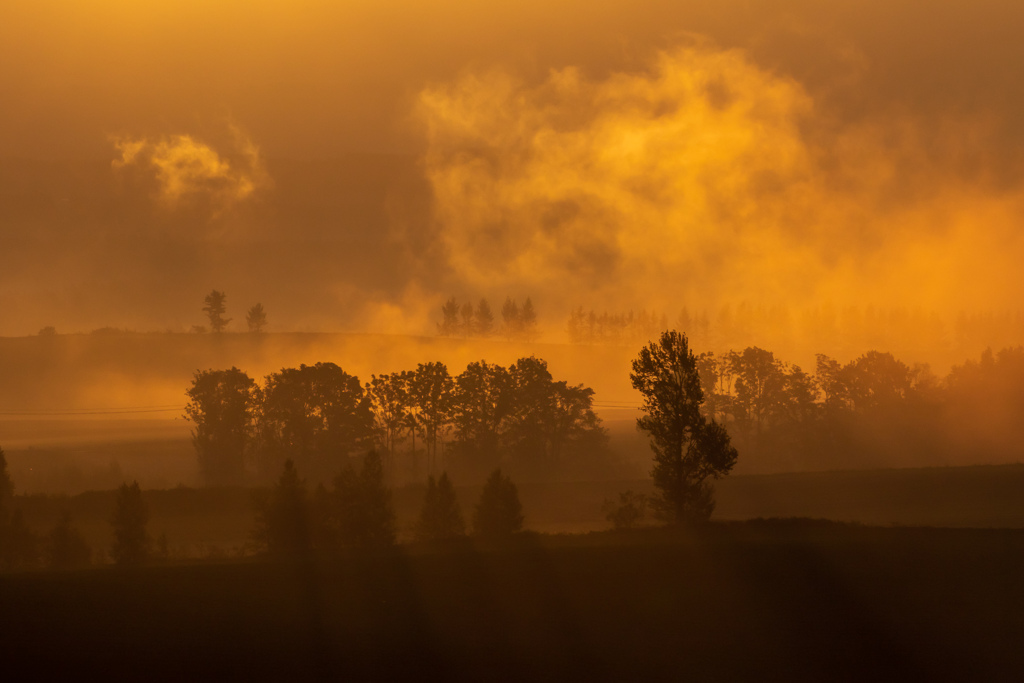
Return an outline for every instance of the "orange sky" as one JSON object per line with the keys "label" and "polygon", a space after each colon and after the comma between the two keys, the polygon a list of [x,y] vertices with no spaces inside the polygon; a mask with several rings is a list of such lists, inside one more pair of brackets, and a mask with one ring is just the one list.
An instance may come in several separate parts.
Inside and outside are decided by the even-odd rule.
{"label": "orange sky", "polygon": [[201,299],[212,288],[224,289],[237,322],[249,304],[263,301],[274,329],[367,329],[428,332],[435,310],[446,296],[532,297],[555,329],[574,306],[617,309],[733,304],[902,306],[954,316],[961,310],[1019,310],[1024,163],[1024,7],[1016,2],[747,1],[463,2],[28,2],[7,0],[0,9],[0,245],[8,258],[0,276],[0,335],[30,334],[47,324],[66,332],[106,326],[181,330],[202,322]]}

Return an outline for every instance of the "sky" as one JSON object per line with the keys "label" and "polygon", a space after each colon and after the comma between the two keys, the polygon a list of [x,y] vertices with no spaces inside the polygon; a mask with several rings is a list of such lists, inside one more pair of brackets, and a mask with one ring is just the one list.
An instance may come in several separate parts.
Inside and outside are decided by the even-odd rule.
{"label": "sky", "polygon": [[51,324],[60,332],[86,332],[101,327],[185,331],[203,322],[202,299],[212,289],[224,290],[237,331],[250,304],[263,302],[272,330],[341,330],[429,334],[445,298],[532,298],[553,340],[572,309],[679,311],[745,303],[802,310],[856,306],[926,311],[951,319],[961,312],[1019,312],[1024,244],[1019,226],[1024,206],[1024,7],[1019,2],[726,0],[545,2],[176,1],[7,2],[0,4],[0,306],[0,335],[27,335]]}

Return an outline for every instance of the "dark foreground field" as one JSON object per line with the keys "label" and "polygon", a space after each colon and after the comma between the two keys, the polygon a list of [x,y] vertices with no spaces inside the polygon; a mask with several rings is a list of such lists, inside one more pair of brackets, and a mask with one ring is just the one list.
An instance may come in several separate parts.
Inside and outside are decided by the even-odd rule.
{"label": "dark foreground field", "polygon": [[0,578],[2,666],[19,680],[67,675],[102,679],[393,680],[698,680],[871,681],[1018,680],[1024,664],[1024,531],[853,527],[819,522],[786,521],[715,524],[700,532],[674,536],[661,531],[577,536],[524,536],[508,547],[485,547],[471,543],[445,548],[405,547],[393,554],[293,562],[258,561],[147,567],[132,572],[103,568],[84,572],[11,575]]}

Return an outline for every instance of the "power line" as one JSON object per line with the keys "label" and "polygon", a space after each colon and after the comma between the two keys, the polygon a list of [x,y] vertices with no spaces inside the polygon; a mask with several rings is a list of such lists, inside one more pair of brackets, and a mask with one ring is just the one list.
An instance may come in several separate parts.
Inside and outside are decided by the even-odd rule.
{"label": "power line", "polygon": [[136,414],[170,412],[182,411],[184,406],[174,405],[162,407],[157,406],[151,407],[125,408],[95,409],[78,409],[35,411],[0,411],[0,416],[20,416],[24,417],[65,416],[107,415],[126,414]]}

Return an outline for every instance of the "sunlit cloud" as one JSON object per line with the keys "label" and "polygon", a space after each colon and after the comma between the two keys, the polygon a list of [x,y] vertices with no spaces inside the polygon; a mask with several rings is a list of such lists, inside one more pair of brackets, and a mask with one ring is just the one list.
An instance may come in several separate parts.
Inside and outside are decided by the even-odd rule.
{"label": "sunlit cloud", "polygon": [[194,198],[207,199],[220,209],[226,209],[249,198],[269,180],[257,146],[240,132],[233,129],[234,147],[229,155],[223,155],[209,145],[189,135],[176,135],[158,138],[116,138],[113,144],[120,156],[112,162],[114,168],[137,166],[152,174],[158,185],[158,198],[164,206],[173,207]]}
{"label": "sunlit cloud", "polygon": [[[421,91],[417,110],[428,140],[424,164],[435,198],[435,219],[452,269],[471,286],[504,290],[524,287],[551,303],[656,308],[674,313],[682,305],[748,302],[805,306],[821,303],[923,307],[950,313],[962,308],[1010,306],[1023,283],[1015,265],[1024,254],[1017,227],[1024,193],[969,183],[935,165],[914,136],[915,122],[908,117],[843,126],[830,125],[801,84],[756,65],[742,52],[695,44],[660,53],[645,70],[593,79],[572,68],[553,71],[541,84],[530,84],[503,70],[474,74]],[[949,149],[970,138],[974,121],[950,122]]]}

